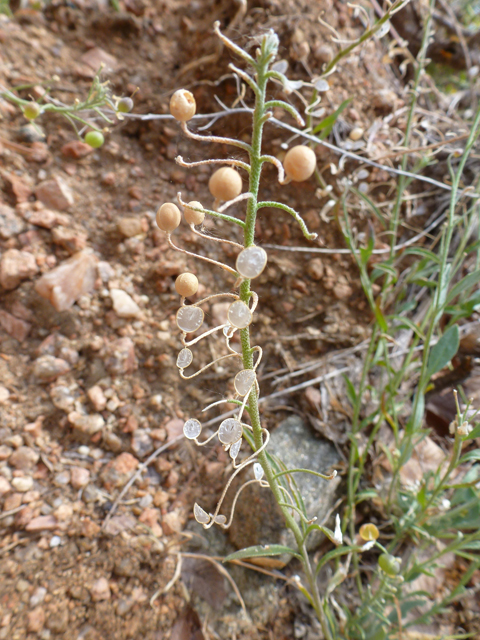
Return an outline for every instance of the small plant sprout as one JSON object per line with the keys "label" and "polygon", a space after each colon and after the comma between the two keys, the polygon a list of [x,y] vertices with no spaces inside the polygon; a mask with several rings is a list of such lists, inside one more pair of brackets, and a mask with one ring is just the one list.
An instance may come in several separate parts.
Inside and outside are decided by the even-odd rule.
{"label": "small plant sprout", "polygon": [[173,94],[170,101],[170,113],[178,122],[186,122],[192,119],[196,112],[196,104],[195,99],[192,93],[184,89],[180,89]]}
{"label": "small plant sprout", "polygon": [[[302,560],[310,591],[309,598],[321,623],[326,640],[332,639],[305,543],[312,527],[324,531],[336,545],[341,545],[343,539],[339,517],[334,532],[315,524],[315,520],[307,517],[297,496],[292,474],[297,472],[312,473],[322,482],[334,478],[336,473],[328,475],[302,469],[288,469],[266,455],[269,431],[262,427],[258,404],[260,391],[256,372],[262,357],[261,347],[251,345],[250,328],[258,302],[258,295],[251,287],[252,282],[262,274],[267,263],[267,251],[255,244],[255,225],[258,213],[265,208],[279,208],[294,218],[308,241],[315,238],[298,212],[283,203],[259,200],[259,190],[263,166],[270,163],[275,166],[279,183],[307,180],[314,173],[316,165],[315,153],[309,147],[295,146],[285,157],[285,168],[276,157],[262,153],[263,128],[271,117],[273,108],[284,109],[303,126],[303,119],[293,106],[280,100],[267,100],[267,86],[270,80],[278,80],[279,74],[271,68],[278,51],[278,37],[271,31],[261,37],[254,58],[226,37],[215,23],[214,30],[221,41],[252,69],[251,74],[231,64],[230,68],[241,83],[253,92],[255,107],[253,111],[251,143],[233,138],[205,135],[192,131],[187,124],[196,112],[194,97],[186,90],[175,91],[170,102],[170,111],[186,136],[196,141],[231,146],[248,157],[246,161],[236,158],[215,158],[187,163],[180,155],[176,160],[180,166],[223,165],[211,174],[208,187],[215,201],[211,210],[198,201],[185,202],[180,192],[177,197],[186,221],[193,232],[209,241],[226,242],[239,250],[234,267],[207,257],[189,252],[173,244],[170,236],[180,223],[180,211],[171,203],[162,204],[157,214],[157,225],[166,233],[169,245],[187,255],[207,262],[232,276],[231,289],[228,293],[215,293],[188,305],[185,300],[197,287],[184,286],[187,274],[183,274],[177,279],[176,290],[183,297],[175,319],[181,334],[182,348],[177,357],[177,364],[182,378],[191,379],[215,364],[226,359],[239,360],[240,367],[233,379],[234,395],[204,407],[203,412],[226,402],[237,405],[234,415],[222,420],[217,430],[202,440],[202,423],[194,417],[184,422],[184,437],[199,446],[204,446],[215,438],[230,455],[233,471],[219,499],[214,513],[209,513],[196,503],[193,510],[195,519],[207,529],[216,524],[226,529],[231,525],[237,501],[243,489],[253,483],[270,488],[296,541],[298,552],[290,550]],[[201,340],[208,339],[214,334],[223,338],[225,353],[188,376],[184,371],[195,360],[191,348]],[[207,215],[242,228],[243,243],[210,236],[203,232],[201,227]],[[207,303],[221,298],[230,300],[225,323],[205,330],[198,335],[192,335],[202,328],[205,318],[203,308]],[[234,495],[229,520],[219,512],[234,478],[252,464],[254,479],[247,479]],[[244,202],[245,215],[233,216],[226,213],[229,208]],[[241,446],[244,438],[254,451],[239,462]],[[237,330],[240,334],[240,352],[232,347],[231,341]],[[248,186],[246,190],[240,172],[248,174]]]}

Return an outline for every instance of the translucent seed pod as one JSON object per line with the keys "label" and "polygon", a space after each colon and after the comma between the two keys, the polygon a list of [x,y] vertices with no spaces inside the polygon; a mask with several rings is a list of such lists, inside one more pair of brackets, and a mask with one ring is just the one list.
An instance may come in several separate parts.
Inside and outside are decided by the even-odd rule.
{"label": "translucent seed pod", "polygon": [[178,354],[176,364],[179,369],[183,369],[188,367],[192,363],[193,359],[193,354],[191,350],[187,348],[183,348]]}
{"label": "translucent seed pod", "polygon": [[176,229],[180,225],[181,219],[181,213],[177,206],[173,203],[164,203],[158,210],[156,214],[156,222],[158,227],[163,231],[167,233],[170,233]]}
{"label": "translucent seed pod", "polygon": [[259,481],[263,478],[264,474],[264,472],[263,468],[260,463],[254,463],[253,468],[255,479]]}
{"label": "translucent seed pod", "polygon": [[237,457],[241,447],[242,441],[242,439],[239,439],[238,441],[231,445],[230,449],[229,450],[229,454],[232,459],[232,460],[236,460]]}
{"label": "translucent seed pod", "polygon": [[196,226],[201,225],[203,222],[206,214],[202,211],[197,211],[194,209],[200,209],[203,210],[203,206],[200,202],[192,201],[188,203],[188,205],[184,206],[184,216],[188,225],[192,224]]}
{"label": "translucent seed pod", "polygon": [[233,418],[227,418],[221,422],[218,432],[218,437],[221,443],[225,445],[231,445],[235,443],[241,439],[243,431],[241,423],[237,420]]}
{"label": "translucent seed pod", "polygon": [[183,429],[184,436],[188,439],[193,440],[197,438],[200,434],[202,430],[202,425],[198,420],[194,419],[190,419],[185,422]]}
{"label": "translucent seed pod", "polygon": [[234,386],[237,393],[242,397],[248,394],[252,387],[256,379],[255,371],[246,369],[237,373],[234,380]]}
{"label": "translucent seed pod", "polygon": [[211,519],[207,512],[202,509],[197,503],[194,504],[194,508],[193,510],[196,521],[203,525],[205,525],[209,523]]}
{"label": "translucent seed pod", "polygon": [[233,327],[230,325],[226,325],[223,329],[223,334],[226,338],[230,338],[232,337],[234,332],[235,332],[235,327]]}
{"label": "translucent seed pod", "polygon": [[196,112],[196,104],[195,99],[192,93],[184,89],[180,89],[173,94],[170,100],[170,113],[177,121],[186,122],[193,118]]}
{"label": "translucent seed pod", "polygon": [[202,309],[192,306],[183,306],[178,311],[176,315],[176,324],[181,331],[188,333],[196,331],[202,325],[204,318],[204,313]]}
{"label": "translucent seed pod", "polygon": [[175,288],[178,294],[184,297],[190,297],[194,295],[198,292],[199,283],[197,277],[191,273],[187,272],[179,275],[176,279],[175,284]]}
{"label": "translucent seed pod", "polygon": [[241,276],[248,279],[252,279],[258,277],[263,271],[267,262],[267,253],[260,247],[252,246],[241,251],[236,260],[236,269]]}
{"label": "translucent seed pod", "polygon": [[[214,517],[214,521],[216,524],[223,525],[225,524],[227,520],[226,516],[220,514]],[[210,513],[211,517],[213,517],[212,513],[211,515]]]}
{"label": "translucent seed pod", "polygon": [[234,327],[238,329],[243,329],[247,327],[252,321],[252,314],[248,306],[241,300],[237,300],[231,304],[228,310],[227,315],[228,320],[230,324]]}

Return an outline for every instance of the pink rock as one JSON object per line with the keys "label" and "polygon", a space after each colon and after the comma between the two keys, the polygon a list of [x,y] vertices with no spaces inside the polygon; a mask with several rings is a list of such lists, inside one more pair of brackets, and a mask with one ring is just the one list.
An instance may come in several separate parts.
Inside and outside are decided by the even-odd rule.
{"label": "pink rock", "polygon": [[94,602],[109,600],[111,596],[111,593],[108,581],[106,578],[102,577],[95,582],[90,590],[92,599]]}
{"label": "pink rock", "polygon": [[94,407],[96,411],[103,411],[107,403],[107,399],[104,394],[100,386],[95,385],[88,390],[87,394]]}
{"label": "pink rock", "polygon": [[108,347],[108,355],[105,361],[105,365],[110,374],[115,375],[119,375],[131,373],[137,369],[138,365],[133,342],[130,338],[125,337],[114,340]]}
{"label": "pink rock", "polygon": [[28,471],[32,470],[37,463],[39,459],[39,454],[35,450],[30,447],[25,446],[21,446],[13,452],[9,459],[9,464],[17,469],[24,471]]}
{"label": "pink rock", "polygon": [[52,229],[58,222],[57,214],[47,209],[42,209],[34,212],[28,217],[28,221],[32,224],[46,229]]}
{"label": "pink rock", "polygon": [[45,621],[45,613],[44,609],[39,605],[27,614],[28,622],[28,631],[34,633],[40,633],[44,627]]}
{"label": "pink rock", "polygon": [[61,152],[64,156],[76,159],[82,158],[92,153],[94,149],[89,145],[79,140],[74,140],[62,146]]}
{"label": "pink rock", "polygon": [[9,174],[6,178],[10,190],[15,198],[17,204],[27,202],[32,194],[32,191],[29,185],[24,182],[22,178],[19,177],[14,174]]}
{"label": "pink rock", "polygon": [[58,227],[53,230],[52,237],[54,243],[63,247],[71,254],[74,254],[86,248],[87,241],[88,236],[86,232],[64,227]]}
{"label": "pink rock", "polygon": [[56,528],[58,524],[57,519],[52,515],[48,515],[44,516],[39,516],[31,520],[25,527],[26,531],[37,532],[47,530],[52,530]]}
{"label": "pink rock", "polygon": [[35,192],[36,197],[44,204],[48,207],[54,209],[61,211],[68,209],[74,202],[73,194],[70,188],[62,178],[58,176],[41,183],[36,187]]}
{"label": "pink rock", "polygon": [[35,289],[42,297],[46,298],[50,301],[57,311],[65,311],[72,307],[78,298],[83,295],[92,291],[94,287],[96,278],[96,259],[94,255],[86,251],[82,251],[62,263],[57,267],[48,273],[42,276],[35,285]]}
{"label": "pink rock", "polygon": [[6,494],[11,491],[12,488],[9,482],[2,476],[0,476],[0,498],[4,496]]}
{"label": "pink rock", "polygon": [[5,289],[10,290],[16,288],[22,280],[28,279],[37,273],[38,267],[34,256],[30,253],[26,251],[20,251],[16,249],[8,249],[3,256],[0,265],[0,283]]}
{"label": "pink rock", "polygon": [[70,481],[73,488],[78,490],[86,486],[90,479],[90,474],[89,470],[82,467],[75,467],[70,468],[71,476]]}
{"label": "pink rock", "polygon": [[70,365],[65,360],[49,355],[38,357],[33,366],[33,375],[41,382],[49,382],[54,380],[58,377],[67,373],[70,369]]}
{"label": "pink rock", "polygon": [[138,465],[138,460],[132,455],[128,453],[124,452],[118,456],[113,462],[112,466],[118,473],[123,474],[128,474],[135,470]]}
{"label": "pink rock", "polygon": [[31,329],[31,324],[17,318],[6,311],[0,310],[0,326],[12,337],[22,343],[28,335]]}
{"label": "pink rock", "polygon": [[94,47],[80,57],[80,62],[87,65],[96,73],[103,64],[104,70],[107,73],[115,70],[118,65],[118,62],[116,58],[99,47]]}

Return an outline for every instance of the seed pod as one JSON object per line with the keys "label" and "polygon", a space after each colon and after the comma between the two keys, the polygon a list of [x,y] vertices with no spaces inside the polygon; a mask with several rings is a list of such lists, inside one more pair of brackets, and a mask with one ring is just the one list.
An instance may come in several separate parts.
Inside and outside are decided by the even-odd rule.
{"label": "seed pod", "polygon": [[117,111],[121,113],[128,113],[133,109],[134,105],[134,104],[133,100],[129,97],[124,97],[119,100],[119,101],[117,105]]}
{"label": "seed pod", "polygon": [[183,306],[177,311],[176,318],[176,323],[179,329],[184,332],[187,333],[193,332],[200,328],[204,320],[204,313],[202,308],[191,306]]}
{"label": "seed pod", "polygon": [[224,201],[228,201],[237,197],[242,192],[242,180],[238,172],[234,169],[230,167],[222,167],[214,172],[210,178],[208,186],[211,193],[217,200]]}
{"label": "seed pod", "polygon": [[236,262],[236,268],[239,274],[244,277],[250,279],[258,277],[262,273],[267,261],[267,254],[263,248],[256,246],[250,246],[250,247],[243,249],[238,256]]}
{"label": "seed pod", "polygon": [[378,560],[378,564],[381,569],[390,577],[395,577],[400,571],[400,563],[396,557],[386,553],[384,553],[379,556]]}
{"label": "seed pod", "polygon": [[195,99],[192,93],[184,89],[180,89],[173,94],[170,101],[170,113],[175,119],[181,122],[187,122],[196,114],[196,104]]}
{"label": "seed pod", "polygon": [[35,119],[39,116],[41,112],[41,108],[39,104],[35,102],[31,102],[23,107],[23,113],[26,118],[30,120],[34,120]]}
{"label": "seed pod", "polygon": [[199,202],[195,201],[191,201],[184,208],[184,216],[186,221],[189,225],[192,224],[197,226],[202,224],[206,214],[202,211],[196,211],[190,207],[195,207],[195,209],[203,209],[203,205]]}
{"label": "seed pod", "polygon": [[89,131],[85,136],[84,141],[90,146],[95,149],[99,148],[103,145],[105,140],[103,134],[98,131]]}
{"label": "seed pod", "polygon": [[252,321],[252,314],[248,306],[241,300],[237,300],[229,306],[227,313],[227,318],[229,323],[234,327],[238,329],[243,329],[247,327]]}
{"label": "seed pod", "polygon": [[175,282],[175,288],[178,294],[184,297],[189,297],[194,295],[198,290],[199,283],[197,277],[193,274],[188,272],[179,275]]}
{"label": "seed pod", "polygon": [[314,151],[309,147],[302,145],[297,145],[289,150],[285,156],[284,161],[284,168],[287,176],[292,180],[297,182],[301,182],[306,180],[312,176],[315,170],[316,164],[316,157]]}
{"label": "seed pod", "polygon": [[184,423],[183,432],[185,437],[192,440],[197,438],[201,433],[202,429],[202,425],[198,420],[194,419],[189,419]]}
{"label": "seed pod", "polygon": [[181,215],[180,211],[176,205],[172,203],[164,203],[158,210],[156,216],[156,223],[161,230],[165,232],[170,233],[178,227],[181,221]]}
{"label": "seed pod", "polygon": [[368,523],[361,526],[359,532],[361,538],[366,541],[373,541],[378,539],[379,535],[379,530],[373,523]]}

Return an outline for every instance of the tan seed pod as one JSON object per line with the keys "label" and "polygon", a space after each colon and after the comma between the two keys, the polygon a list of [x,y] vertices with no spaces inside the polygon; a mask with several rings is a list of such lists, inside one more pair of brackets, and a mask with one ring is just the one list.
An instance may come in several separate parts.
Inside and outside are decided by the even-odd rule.
{"label": "tan seed pod", "polygon": [[184,89],[180,89],[173,94],[170,101],[170,113],[175,119],[181,122],[187,122],[196,114],[196,104],[195,99],[192,93]]}
{"label": "tan seed pod", "polygon": [[237,171],[230,167],[222,167],[214,172],[210,178],[208,187],[211,193],[217,200],[224,201],[229,201],[239,196],[242,191],[242,181],[241,177]]}
{"label": "tan seed pod", "polygon": [[316,157],[314,151],[309,147],[302,145],[298,145],[291,148],[285,156],[284,163],[284,168],[287,176],[292,180],[297,182],[301,182],[306,180],[312,176],[315,170],[316,164]]}
{"label": "tan seed pod", "polygon": [[184,208],[184,215],[185,219],[188,224],[199,225],[203,223],[206,214],[202,211],[196,211],[190,207],[195,207],[195,209],[203,209],[203,205],[197,201],[191,201]]}
{"label": "tan seed pod", "polygon": [[170,233],[178,227],[181,221],[181,215],[180,211],[176,205],[172,203],[164,203],[158,210],[156,216],[156,222],[159,228],[166,233]]}
{"label": "tan seed pod", "polygon": [[198,291],[199,283],[197,278],[194,274],[186,272],[178,276],[175,282],[175,288],[178,294],[184,297],[189,297],[194,295]]}
{"label": "tan seed pod", "polygon": [[356,127],[350,131],[349,136],[351,140],[356,141],[360,140],[363,136],[364,132],[363,128],[359,127]]}

